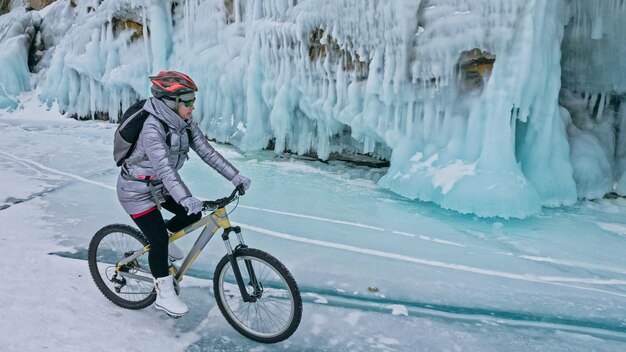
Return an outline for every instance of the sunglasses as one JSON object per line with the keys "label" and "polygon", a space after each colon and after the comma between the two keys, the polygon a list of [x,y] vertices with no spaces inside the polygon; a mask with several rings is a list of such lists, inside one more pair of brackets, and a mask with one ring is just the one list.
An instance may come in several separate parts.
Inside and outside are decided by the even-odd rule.
{"label": "sunglasses", "polygon": [[194,99],[186,101],[180,101],[186,106],[184,107],[189,107],[187,108],[194,106],[196,99],[195,97]]}

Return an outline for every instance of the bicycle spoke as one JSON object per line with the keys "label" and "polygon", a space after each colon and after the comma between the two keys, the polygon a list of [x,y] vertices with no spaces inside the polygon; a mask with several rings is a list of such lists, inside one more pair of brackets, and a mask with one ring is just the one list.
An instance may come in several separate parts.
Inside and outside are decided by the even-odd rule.
{"label": "bicycle spoke", "polygon": [[118,273],[116,276],[116,268],[119,262],[128,257],[129,254],[140,250],[146,245],[137,239],[140,238],[123,231],[112,231],[104,234],[95,248],[95,268],[99,274],[101,285],[101,290],[115,303],[123,306],[140,302],[144,302],[152,296],[153,288],[151,281],[151,275],[148,269],[147,256],[142,256],[122,266],[122,271],[135,275],[145,276],[146,278],[150,278],[149,282],[136,278],[125,276]]}
{"label": "bicycle spoke", "polygon": [[[232,315],[244,328],[252,331],[256,334],[264,336],[271,336],[279,334],[289,326],[293,313],[293,298],[286,283],[280,274],[276,272],[274,268],[265,262],[255,257],[238,257],[237,260],[249,295],[256,297],[256,302],[244,302],[236,282],[232,267],[228,264],[227,271],[223,276],[222,286],[223,298]],[[249,273],[243,261],[249,261],[252,265],[252,271],[255,275],[259,287],[252,287],[253,280],[249,277]],[[257,295],[256,289],[260,290]]]}

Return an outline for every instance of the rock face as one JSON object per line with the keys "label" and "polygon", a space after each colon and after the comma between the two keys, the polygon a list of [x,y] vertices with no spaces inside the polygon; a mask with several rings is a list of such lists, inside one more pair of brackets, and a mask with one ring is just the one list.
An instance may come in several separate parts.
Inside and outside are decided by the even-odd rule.
{"label": "rock face", "polygon": [[28,3],[32,9],[36,10],[40,10],[44,8],[55,1],[56,0],[28,0]]}
{"label": "rock face", "polygon": [[0,0],[0,15],[1,15],[8,12],[10,10],[9,7],[11,0]]}
{"label": "rock face", "polygon": [[[122,19],[112,18],[113,29],[114,35],[118,36],[121,32],[128,31],[132,32],[130,39],[131,42],[134,42],[140,39],[143,35],[143,26],[139,23],[134,20],[130,19]],[[148,37],[150,34],[148,30]]]}
{"label": "rock face", "polygon": [[467,90],[482,89],[487,82],[492,71],[495,60],[495,56],[489,53],[476,48],[462,53],[457,66],[459,77],[459,86],[461,90]]}

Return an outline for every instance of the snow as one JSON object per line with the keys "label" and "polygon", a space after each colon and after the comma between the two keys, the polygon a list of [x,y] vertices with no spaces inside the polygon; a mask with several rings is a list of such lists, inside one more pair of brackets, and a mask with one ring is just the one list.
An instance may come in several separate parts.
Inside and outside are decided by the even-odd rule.
{"label": "snow", "polygon": [[403,305],[393,304],[395,305],[391,305],[390,307],[392,311],[392,315],[401,315],[408,316],[408,312],[407,308]]}
{"label": "snow", "polygon": [[[181,350],[193,340],[192,332],[178,339],[166,340],[158,337],[169,334],[174,323],[159,318],[157,312],[147,311],[148,315],[125,316],[118,311],[93,299],[96,293],[85,261],[69,260],[47,253],[68,250],[66,246],[59,245],[55,237],[62,234],[52,234],[46,230],[51,222],[41,210],[50,205],[42,199],[34,199],[3,210],[0,218],[3,225],[1,266],[11,269],[13,279],[3,285],[6,290],[1,296],[4,318],[2,324],[3,332],[0,336],[3,351],[33,351],[40,350],[61,351],[110,351],[112,341],[127,341],[125,349],[134,351],[153,350],[164,348],[171,350]],[[142,336],[142,340],[137,342],[137,336]]]}
{"label": "snow", "polygon": [[618,234],[624,236],[626,236],[626,227],[621,224],[604,223],[600,222],[599,221],[598,226],[601,228],[607,231]]}
{"label": "snow", "polygon": [[[0,347],[9,351],[110,351],[113,342],[125,341],[125,351],[164,349],[171,351],[271,351],[275,350],[364,351],[466,350],[471,351],[620,351],[625,348],[626,264],[623,254],[626,249],[626,205],[619,201],[581,201],[567,208],[545,210],[524,220],[484,219],[445,210],[428,203],[416,203],[379,189],[344,166],[294,160],[275,161],[271,152],[240,154],[236,149],[216,144],[217,149],[254,181],[253,186],[230,216],[233,222],[241,226],[247,243],[279,257],[296,277],[305,302],[302,324],[291,338],[274,346],[259,345],[238,334],[227,324],[215,304],[210,280],[188,276],[182,283],[182,299],[190,305],[191,313],[174,321],[151,307],[137,311],[125,310],[108,302],[92,282],[83,253],[96,230],[109,223],[131,223],[118,203],[113,190],[118,170],[110,155],[115,124],[93,121],[80,122],[63,117],[36,99],[37,91],[20,95],[21,107],[14,111],[0,111],[0,220],[0,264],[12,273],[0,295],[3,317],[0,321]],[[195,196],[214,199],[230,191],[230,185],[194,156],[181,173]],[[209,277],[225,250],[219,241],[211,242],[193,267]],[[183,238],[181,248],[189,248],[195,239],[193,235]]]}

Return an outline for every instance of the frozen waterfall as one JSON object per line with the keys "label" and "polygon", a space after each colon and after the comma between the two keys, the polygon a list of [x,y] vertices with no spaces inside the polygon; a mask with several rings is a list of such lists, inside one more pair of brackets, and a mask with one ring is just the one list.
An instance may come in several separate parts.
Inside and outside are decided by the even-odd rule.
{"label": "frozen waterfall", "polygon": [[[39,88],[42,101],[55,102],[71,117],[115,119],[137,99],[150,95],[147,76],[166,68],[187,72],[200,86],[195,117],[208,136],[250,151],[271,147],[277,153],[313,154],[324,161],[335,153],[358,153],[391,161],[379,185],[408,198],[435,202],[443,207],[480,216],[525,217],[539,212],[542,206],[554,207],[573,204],[578,198],[597,199],[612,191],[626,196],[626,64],[625,60],[626,2],[618,0],[435,0],[279,0],[57,1],[36,12],[16,6],[0,18],[0,66],[13,68],[0,72],[0,108],[19,109],[19,92]],[[36,63],[28,56],[40,47]]]}

